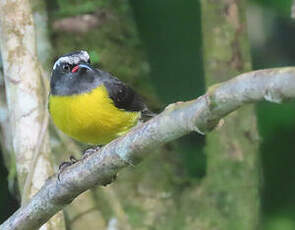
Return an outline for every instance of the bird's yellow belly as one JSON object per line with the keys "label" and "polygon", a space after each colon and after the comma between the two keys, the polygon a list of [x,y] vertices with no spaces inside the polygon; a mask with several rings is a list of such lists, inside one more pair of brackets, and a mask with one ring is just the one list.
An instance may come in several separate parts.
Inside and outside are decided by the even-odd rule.
{"label": "bird's yellow belly", "polygon": [[136,124],[140,116],[140,112],[131,112],[125,111],[114,106],[113,100],[109,98],[106,88],[104,86],[100,86],[87,93],[68,96],[60,96],[50,95],[49,100],[49,108],[51,116],[56,126],[65,133],[71,137],[81,142],[92,144],[102,145],[107,143],[119,136],[125,133]]}

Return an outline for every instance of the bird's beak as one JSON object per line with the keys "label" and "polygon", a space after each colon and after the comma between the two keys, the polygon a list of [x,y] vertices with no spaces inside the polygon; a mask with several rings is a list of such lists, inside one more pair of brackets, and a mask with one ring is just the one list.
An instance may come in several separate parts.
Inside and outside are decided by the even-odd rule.
{"label": "bird's beak", "polygon": [[78,72],[79,71],[81,72],[92,71],[92,68],[86,64],[80,64],[76,66],[72,69],[72,73]]}
{"label": "bird's beak", "polygon": [[79,64],[78,67],[79,65],[79,69],[83,70],[87,70],[92,71],[92,68],[86,64]]}

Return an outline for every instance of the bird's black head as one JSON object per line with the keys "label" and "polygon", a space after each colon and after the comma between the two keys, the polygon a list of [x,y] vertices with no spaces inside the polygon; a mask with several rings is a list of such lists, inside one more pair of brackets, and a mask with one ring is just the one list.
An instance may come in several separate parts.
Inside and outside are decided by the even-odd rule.
{"label": "bird's black head", "polygon": [[88,53],[85,51],[78,51],[76,52],[72,52],[64,55],[58,58],[53,67],[52,75],[50,81],[51,94],[56,95],[70,95],[82,93],[91,91],[92,89],[97,87],[99,83],[96,76],[96,71],[90,64],[90,59]]}

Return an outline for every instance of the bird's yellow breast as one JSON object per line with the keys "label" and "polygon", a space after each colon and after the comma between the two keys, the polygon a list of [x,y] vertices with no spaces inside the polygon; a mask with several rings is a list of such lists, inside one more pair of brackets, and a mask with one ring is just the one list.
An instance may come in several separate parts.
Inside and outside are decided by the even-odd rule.
{"label": "bird's yellow breast", "polygon": [[102,85],[88,93],[76,94],[78,95],[62,96],[50,95],[49,100],[49,108],[51,116],[56,126],[65,133],[75,139],[82,142],[92,144],[105,144],[119,136],[127,132],[130,128],[136,124],[140,116],[140,112],[130,112],[119,109],[114,105],[113,101],[109,98],[108,93],[105,87]]}

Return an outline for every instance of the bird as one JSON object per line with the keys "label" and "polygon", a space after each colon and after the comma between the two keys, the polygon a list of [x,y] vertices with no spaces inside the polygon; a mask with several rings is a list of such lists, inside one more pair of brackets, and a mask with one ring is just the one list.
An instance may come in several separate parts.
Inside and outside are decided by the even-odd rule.
{"label": "bird", "polygon": [[53,65],[52,73],[50,79],[50,90],[48,102],[49,112],[54,123],[61,131],[79,142],[92,145],[100,146],[104,145],[125,134],[139,122],[155,115],[148,108],[141,97],[135,91],[122,81],[108,73],[98,68],[94,68],[91,64],[89,55],[87,51],[81,50],[61,55]]}

